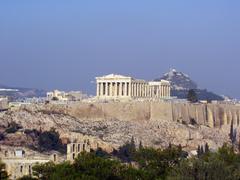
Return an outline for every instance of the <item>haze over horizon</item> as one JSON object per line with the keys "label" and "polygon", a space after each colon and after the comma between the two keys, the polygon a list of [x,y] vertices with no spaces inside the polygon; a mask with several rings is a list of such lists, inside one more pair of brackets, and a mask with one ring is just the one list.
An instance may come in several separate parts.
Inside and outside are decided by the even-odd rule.
{"label": "haze over horizon", "polygon": [[0,84],[24,87],[33,87],[43,89],[83,90],[94,95],[95,87],[93,82],[95,77],[112,73],[127,75],[143,79],[150,80],[160,77],[172,67],[189,75],[193,80],[197,82],[200,88],[204,88],[217,93],[240,98],[239,72],[240,68],[240,10],[240,1],[234,0],[230,1],[224,0],[203,0],[198,2],[187,0],[179,1],[175,0],[161,2],[156,0],[144,1],[130,1],[124,0],[117,2],[102,0],[82,1],[72,0],[68,1],[56,0],[49,1],[45,0],[39,1],[32,1],[28,0],[20,1],[0,1],[0,21],[1,25],[0,32]]}

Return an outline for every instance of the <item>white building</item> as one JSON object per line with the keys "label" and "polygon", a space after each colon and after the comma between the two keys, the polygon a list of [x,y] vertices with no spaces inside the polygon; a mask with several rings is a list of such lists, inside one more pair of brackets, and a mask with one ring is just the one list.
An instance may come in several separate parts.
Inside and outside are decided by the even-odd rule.
{"label": "white building", "polygon": [[47,100],[52,101],[50,100],[63,101],[80,101],[87,98],[88,97],[85,93],[84,95],[81,91],[74,91],[66,92],[57,90],[53,90],[55,91],[49,92],[47,94]]}
{"label": "white building", "polygon": [[96,95],[99,98],[105,98],[103,99],[112,98],[155,98],[153,99],[162,98],[170,98],[171,94],[170,93],[170,82],[165,80],[148,82],[144,80],[136,79],[126,76],[112,74],[100,77],[96,77],[96,82],[97,86]]}
{"label": "white building", "polygon": [[9,101],[8,103],[8,98],[6,97],[0,97],[0,110],[4,110],[8,109],[8,105]]}
{"label": "white building", "polygon": [[66,97],[66,93],[63,91],[55,90],[51,92],[47,92],[47,99],[50,100],[57,100],[62,101],[66,101],[69,99]]}

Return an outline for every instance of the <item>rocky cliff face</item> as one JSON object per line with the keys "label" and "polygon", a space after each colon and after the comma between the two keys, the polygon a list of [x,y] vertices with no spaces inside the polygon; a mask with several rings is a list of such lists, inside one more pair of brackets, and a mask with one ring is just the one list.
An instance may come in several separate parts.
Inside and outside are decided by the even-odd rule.
{"label": "rocky cliff face", "polygon": [[[78,104],[63,106],[57,105],[27,106],[18,110],[0,113],[0,127],[7,127],[9,123],[14,122],[18,124],[24,129],[34,129],[43,131],[48,130],[53,127],[60,132],[62,138],[68,138],[72,140],[77,139],[82,139],[87,138],[96,144],[97,143],[107,149],[116,148],[135,137],[136,143],[142,142],[144,146],[165,147],[170,143],[178,145],[182,144],[185,149],[190,150],[196,149],[198,145],[208,142],[211,148],[215,149],[228,141],[229,127],[229,120],[234,118],[234,127],[239,128],[239,115],[236,114],[239,108],[231,107],[219,107],[212,105],[206,108],[204,105],[198,106],[194,105],[176,104],[173,109],[173,104],[149,103],[136,102],[134,103],[126,103]],[[16,136],[19,136],[19,132],[7,136],[8,142]],[[195,120],[197,124],[190,125],[191,119]],[[0,143],[5,144],[6,140],[2,140]],[[27,146],[32,141],[28,141]]]}

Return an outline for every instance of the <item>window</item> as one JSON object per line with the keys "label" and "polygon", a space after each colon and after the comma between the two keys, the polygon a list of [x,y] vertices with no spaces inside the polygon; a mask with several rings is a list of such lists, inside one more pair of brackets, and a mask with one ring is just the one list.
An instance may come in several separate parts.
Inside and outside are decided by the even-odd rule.
{"label": "window", "polygon": [[80,148],[80,144],[78,144],[78,151],[79,153],[81,149]]}
{"label": "window", "polygon": [[54,154],[54,162],[56,162],[57,158],[57,156],[58,155]]}
{"label": "window", "polygon": [[75,152],[75,144],[73,144],[73,150],[71,151]]}

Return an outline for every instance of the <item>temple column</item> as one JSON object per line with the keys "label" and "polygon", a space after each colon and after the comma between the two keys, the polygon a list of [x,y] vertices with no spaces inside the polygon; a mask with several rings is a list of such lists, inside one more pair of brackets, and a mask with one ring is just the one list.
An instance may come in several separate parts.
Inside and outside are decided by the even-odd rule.
{"label": "temple column", "polygon": [[104,82],[103,85],[103,95],[106,96],[106,90],[107,92],[106,86],[106,82]]}
{"label": "temple column", "polygon": [[148,85],[146,83],[145,87],[146,85],[146,97],[149,97],[148,92]]}
{"label": "temple column", "polygon": [[128,96],[130,96],[131,98],[132,94],[131,96],[132,92],[132,87],[131,89],[132,85],[130,81],[128,84]]}
{"label": "temple column", "polygon": [[161,84],[161,99],[163,96],[163,86]]}
{"label": "temple column", "polygon": [[136,97],[138,97],[138,85],[137,82],[135,88],[136,86]]}
{"label": "temple column", "polygon": [[105,87],[106,85],[105,89],[106,87],[106,92],[105,92],[107,97],[108,95],[109,97],[109,88],[108,83],[107,81]]}
{"label": "temple column", "polygon": [[133,98],[133,83],[131,81],[131,87],[130,85],[131,89],[131,95]]}
{"label": "temple column", "polygon": [[146,85],[147,93],[147,95],[145,96],[149,97],[149,85]]}
{"label": "temple column", "polygon": [[125,82],[124,91],[124,96],[128,96],[128,84],[129,83]]}
{"label": "temple column", "polygon": [[145,97],[146,89],[145,88],[145,84],[143,84],[143,97]]}
{"label": "temple column", "polygon": [[115,82],[115,95],[113,96],[117,97],[118,95],[118,82]]}
{"label": "temple column", "polygon": [[123,94],[123,87],[124,83],[122,82],[120,82],[120,86],[119,91],[120,91],[119,96],[121,96],[122,98]]}
{"label": "temple column", "polygon": [[154,99],[155,97],[154,86],[152,86],[152,95]]}
{"label": "temple column", "polygon": [[164,84],[164,97],[166,97],[166,86]]}
{"label": "temple column", "polygon": [[165,97],[167,97],[167,86],[165,84]]}
{"label": "temple column", "polygon": [[141,83],[139,83],[138,86],[138,97],[141,97]]}
{"label": "temple column", "polygon": [[140,83],[139,86],[139,97],[142,97],[142,83]]}
{"label": "temple column", "polygon": [[143,91],[142,87],[142,83],[140,83],[140,97],[142,97]]}
{"label": "temple column", "polygon": [[103,83],[102,82],[98,83],[100,84],[100,96],[103,96]]}
{"label": "temple column", "polygon": [[169,97],[169,87],[167,86],[166,90],[167,88],[167,97]]}
{"label": "temple column", "polygon": [[134,97],[136,97],[136,83],[135,82],[133,87],[134,89]]}
{"label": "temple column", "polygon": [[162,96],[165,97],[165,86],[163,84],[163,91]]}
{"label": "temple column", "polygon": [[158,98],[162,97],[161,96],[161,86],[158,86]]}
{"label": "temple column", "polygon": [[138,83],[136,83],[136,97],[138,97]]}
{"label": "temple column", "polygon": [[169,88],[169,92],[168,90],[169,94],[168,94],[170,98],[171,96],[171,86],[167,87]]}
{"label": "temple column", "polygon": [[138,83],[136,83],[136,97],[138,97]]}
{"label": "temple column", "polygon": [[146,97],[149,97],[149,86],[150,85],[146,84]]}
{"label": "temple column", "polygon": [[135,94],[135,92],[134,94],[135,90],[134,87],[134,83],[132,83],[132,95],[134,98]]}
{"label": "temple column", "polygon": [[97,81],[97,85],[96,96],[99,96],[99,83]]}
{"label": "temple column", "polygon": [[118,82],[116,82],[117,87],[116,85],[117,92],[116,90],[116,96],[118,97],[120,93],[119,89],[120,87],[120,83]]}
{"label": "temple column", "polygon": [[102,86],[102,96],[105,96],[105,83],[103,81]]}
{"label": "temple column", "polygon": [[112,96],[112,82],[110,82],[109,85],[109,96]]}
{"label": "temple column", "polygon": [[154,99],[155,97],[155,86],[152,87],[152,93]]}
{"label": "temple column", "polygon": [[152,87],[150,85],[149,89],[149,93],[151,99],[152,97]]}

